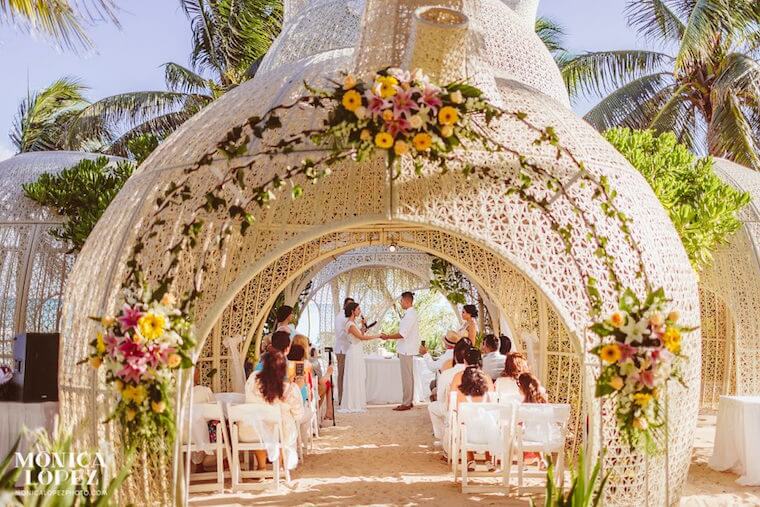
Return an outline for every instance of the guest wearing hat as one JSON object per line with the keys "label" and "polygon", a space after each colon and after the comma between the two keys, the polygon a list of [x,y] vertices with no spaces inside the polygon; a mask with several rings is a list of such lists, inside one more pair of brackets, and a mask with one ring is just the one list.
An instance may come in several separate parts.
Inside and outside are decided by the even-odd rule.
{"label": "guest wearing hat", "polygon": [[433,359],[425,345],[421,345],[419,351],[423,358],[428,369],[434,373],[435,377],[430,384],[431,395],[430,397],[431,401],[435,401],[436,395],[437,378],[440,372],[444,369],[444,365],[452,364],[454,348],[461,337],[451,330],[443,339],[445,350],[443,354],[436,359]]}

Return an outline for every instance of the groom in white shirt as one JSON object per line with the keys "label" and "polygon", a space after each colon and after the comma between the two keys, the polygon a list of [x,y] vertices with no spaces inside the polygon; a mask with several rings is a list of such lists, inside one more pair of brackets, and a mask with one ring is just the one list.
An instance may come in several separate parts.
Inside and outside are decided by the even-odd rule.
{"label": "groom in white shirt", "polygon": [[400,362],[403,395],[401,404],[393,410],[400,411],[410,410],[413,406],[414,386],[414,356],[419,353],[420,343],[419,326],[417,313],[413,306],[415,296],[410,292],[404,292],[401,297],[401,306],[406,312],[401,320],[398,333],[390,335],[381,335],[382,339],[398,340],[397,349]]}

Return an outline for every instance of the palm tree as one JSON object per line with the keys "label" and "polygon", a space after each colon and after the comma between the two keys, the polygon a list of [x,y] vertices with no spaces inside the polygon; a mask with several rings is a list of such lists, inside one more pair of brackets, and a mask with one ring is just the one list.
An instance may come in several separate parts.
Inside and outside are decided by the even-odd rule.
{"label": "palm tree", "polygon": [[660,50],[617,50],[585,53],[572,57],[563,67],[563,76],[571,95],[604,96],[602,100],[586,114],[585,119],[602,132],[616,126],[653,130],[658,133],[670,131],[693,150],[731,159],[741,164],[760,170],[760,65],[757,60],[760,53],[760,3],[755,0],[630,0],[626,7],[627,20],[641,35],[660,45]]}
{"label": "palm tree", "polygon": [[539,38],[547,48],[555,57],[559,54],[565,53],[564,42],[565,32],[563,27],[558,23],[547,17],[539,16],[535,22],[535,31]]}
{"label": "palm tree", "polygon": [[20,152],[63,149],[67,146],[66,127],[70,120],[84,109],[89,103],[84,96],[85,87],[78,81],[70,78],[63,78],[56,81],[46,88],[36,93],[29,93],[26,99],[21,102],[18,112],[14,120],[10,136],[13,143]]}
{"label": "palm tree", "polygon": [[282,0],[181,0],[180,4],[190,20],[193,44],[190,60],[192,69],[171,62],[164,65],[166,90],[130,92],[105,98],[89,105],[69,123],[68,131],[72,146],[87,138],[101,138],[109,145],[108,152],[119,155],[126,155],[126,145],[130,139],[148,132],[162,138],[169,134],[201,109],[224,93],[252,77],[252,71],[280,31],[282,20]]}
{"label": "palm tree", "polygon": [[92,43],[83,29],[82,22],[103,19],[109,19],[118,25],[117,19],[115,15],[115,7],[111,0],[87,0],[75,2],[76,10],[68,0],[0,0],[0,20],[5,18],[15,22],[19,26],[46,34],[70,49],[88,48],[92,47]]}

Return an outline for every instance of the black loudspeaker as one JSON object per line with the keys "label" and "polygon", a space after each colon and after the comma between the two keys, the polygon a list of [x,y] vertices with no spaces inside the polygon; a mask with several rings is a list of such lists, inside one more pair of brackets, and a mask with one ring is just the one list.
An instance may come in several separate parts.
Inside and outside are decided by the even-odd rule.
{"label": "black loudspeaker", "polygon": [[18,401],[27,402],[39,402],[58,401],[58,381],[59,333],[24,333],[15,336],[13,349],[14,359],[14,381],[18,389]]}

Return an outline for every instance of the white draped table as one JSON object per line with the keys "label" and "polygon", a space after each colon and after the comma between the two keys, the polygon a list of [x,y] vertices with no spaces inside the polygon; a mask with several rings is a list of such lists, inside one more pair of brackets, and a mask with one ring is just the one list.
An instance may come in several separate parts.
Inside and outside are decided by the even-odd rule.
{"label": "white draped table", "polygon": [[[33,430],[44,428],[52,433],[55,417],[58,411],[58,402],[27,403],[13,402],[0,402],[0,459],[4,458],[11,449],[23,428]],[[18,451],[22,452],[26,451],[26,444],[22,438]]]}
{"label": "white draped table", "polygon": [[[402,391],[400,362],[398,358],[366,357],[365,361],[366,367],[366,385],[367,405],[398,404],[402,403]],[[434,376],[429,370],[421,357],[414,357],[414,403],[428,402],[430,391],[429,385]]]}
{"label": "white draped table", "polygon": [[737,483],[744,486],[760,486],[760,396],[720,396],[713,453],[708,464],[710,468],[719,471],[725,471],[730,470],[740,475]]}

